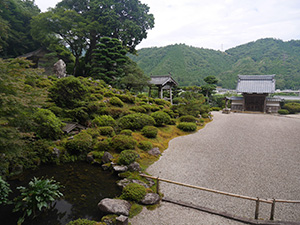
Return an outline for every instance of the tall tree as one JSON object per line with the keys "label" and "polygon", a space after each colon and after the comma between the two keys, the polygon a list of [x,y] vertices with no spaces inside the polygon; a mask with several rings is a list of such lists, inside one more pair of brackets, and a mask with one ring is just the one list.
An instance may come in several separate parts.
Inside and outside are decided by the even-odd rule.
{"label": "tall tree", "polygon": [[218,81],[218,79],[214,76],[208,76],[204,78],[204,80],[206,83],[205,85],[201,86],[202,94],[206,96],[208,99],[216,89],[216,85]]}
{"label": "tall tree", "polygon": [[128,58],[126,55],[127,52],[120,41],[115,38],[104,37],[100,39],[100,43],[98,44],[96,49],[94,49],[92,64],[92,74],[95,79],[103,79],[106,83],[110,84],[119,77],[122,77],[124,74],[124,64],[127,62]]}
{"label": "tall tree", "polygon": [[128,48],[130,52],[135,52],[135,48],[141,41],[147,37],[147,30],[154,28],[154,18],[152,14],[149,14],[149,8],[146,4],[142,4],[139,0],[64,0],[56,5],[56,9],[67,10],[73,10],[88,23],[86,36],[85,37],[88,42],[86,50],[86,59],[85,63],[87,64],[91,62],[93,50],[94,50],[101,37],[110,37],[119,39],[122,43],[122,44]]}

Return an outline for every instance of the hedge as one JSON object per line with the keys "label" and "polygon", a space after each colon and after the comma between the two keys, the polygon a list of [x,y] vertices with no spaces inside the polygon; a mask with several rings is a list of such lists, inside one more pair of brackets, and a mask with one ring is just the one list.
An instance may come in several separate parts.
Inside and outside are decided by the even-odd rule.
{"label": "hedge", "polygon": [[120,152],[124,150],[130,149],[134,149],[136,145],[136,141],[133,138],[133,137],[125,135],[117,135],[112,138],[112,143],[111,145],[113,149]]}
{"label": "hedge", "polygon": [[148,138],[156,138],[156,137],[158,133],[158,129],[156,127],[152,126],[145,126],[141,131],[143,136],[147,137]]}
{"label": "hedge", "polygon": [[166,112],[158,111],[153,113],[152,112],[151,117],[153,117],[155,121],[155,125],[158,126],[163,126],[164,124],[168,124],[171,120],[171,118]]}
{"label": "hedge", "polygon": [[189,132],[196,131],[197,127],[198,126],[194,123],[190,122],[182,122],[178,124],[177,127],[178,128],[183,131]]}
{"label": "hedge", "polygon": [[141,129],[145,126],[149,125],[153,125],[155,124],[155,120],[150,116],[145,114],[139,113],[133,113],[135,114],[131,114],[121,117],[118,122],[118,126],[122,129],[140,130]]}

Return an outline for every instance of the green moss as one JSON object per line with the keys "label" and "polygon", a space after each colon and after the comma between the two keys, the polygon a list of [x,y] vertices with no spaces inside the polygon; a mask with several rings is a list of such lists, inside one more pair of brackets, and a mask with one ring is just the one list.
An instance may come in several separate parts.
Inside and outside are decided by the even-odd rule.
{"label": "green moss", "polygon": [[153,147],[152,143],[148,141],[141,141],[138,145],[139,148],[145,151],[151,150]]}
{"label": "green moss", "polygon": [[129,218],[132,218],[137,215],[142,211],[143,207],[143,206],[136,203],[132,204],[129,214]]}
{"label": "green moss", "polygon": [[131,150],[124,150],[124,152],[123,150],[119,156],[118,160],[118,164],[123,165],[129,165],[135,161],[138,156],[138,155],[135,151]]}
{"label": "green moss", "polygon": [[142,200],[145,197],[146,193],[146,188],[143,186],[139,184],[133,183],[131,183],[129,184],[123,188],[122,194],[121,197],[123,199],[130,200],[138,202]]}

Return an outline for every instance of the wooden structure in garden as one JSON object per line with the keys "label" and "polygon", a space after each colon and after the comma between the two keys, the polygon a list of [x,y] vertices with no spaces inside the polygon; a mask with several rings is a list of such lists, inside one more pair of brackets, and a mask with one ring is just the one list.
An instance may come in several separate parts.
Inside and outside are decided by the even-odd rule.
{"label": "wooden structure in garden", "polygon": [[[172,88],[179,85],[178,84],[172,77],[171,74],[167,74],[169,75],[151,76],[150,77],[151,79],[149,83],[149,97],[151,97],[151,91],[153,87],[157,87],[158,89],[158,98],[163,99],[169,100],[171,103],[171,105],[173,101],[172,94]],[[169,92],[169,96],[168,98],[164,98],[164,90],[168,90]]]}
{"label": "wooden structure in garden", "polygon": [[231,111],[251,111],[262,112],[277,113],[280,108],[280,98],[274,98],[268,97],[270,94],[275,92],[275,75],[238,75],[238,81],[236,89],[237,93],[241,93],[244,97],[230,97],[229,100],[231,100]]}

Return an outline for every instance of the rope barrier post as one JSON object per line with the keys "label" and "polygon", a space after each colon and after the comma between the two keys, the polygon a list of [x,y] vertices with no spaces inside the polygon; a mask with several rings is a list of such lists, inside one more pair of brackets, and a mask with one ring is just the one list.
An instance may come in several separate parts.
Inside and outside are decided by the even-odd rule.
{"label": "rope barrier post", "polygon": [[274,198],[272,204],[271,209],[270,220],[274,220],[275,208],[275,202],[276,202]]}
{"label": "rope barrier post", "polygon": [[157,182],[156,193],[159,194],[159,177],[156,178]]}
{"label": "rope barrier post", "polygon": [[255,216],[256,221],[257,220],[259,216],[259,207],[260,201],[258,197],[257,198],[256,203]]}

